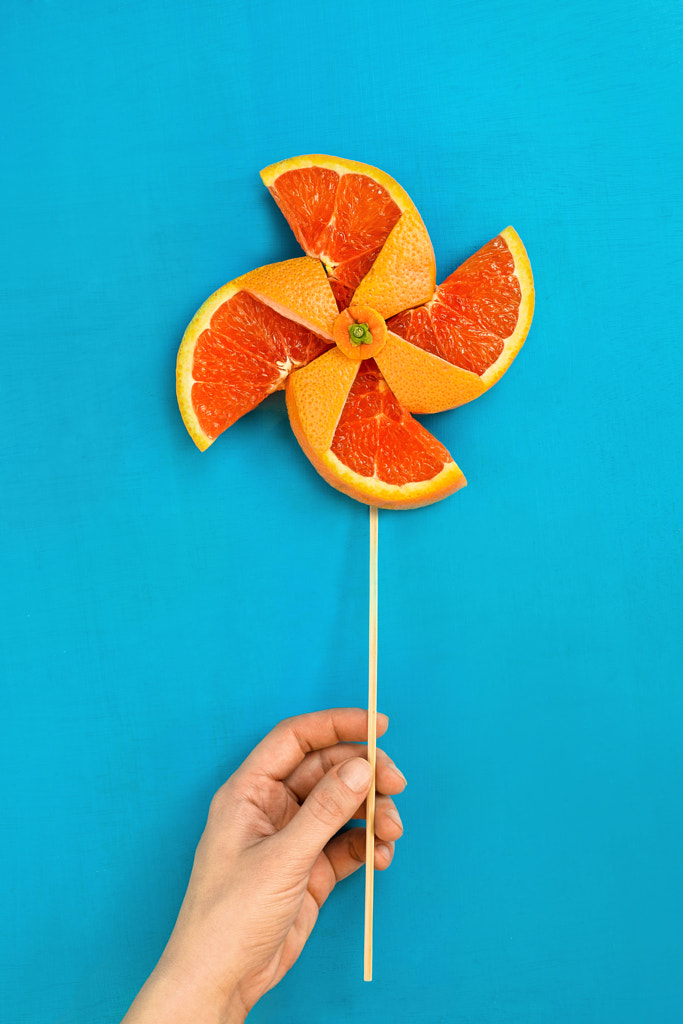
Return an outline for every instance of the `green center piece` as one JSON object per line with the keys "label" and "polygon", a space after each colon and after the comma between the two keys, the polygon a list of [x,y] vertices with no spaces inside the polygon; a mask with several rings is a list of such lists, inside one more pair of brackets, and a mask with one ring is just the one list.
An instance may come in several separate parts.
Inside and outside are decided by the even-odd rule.
{"label": "green center piece", "polygon": [[348,330],[351,343],[356,346],[363,344],[372,344],[373,338],[367,323],[354,323],[349,326]]}

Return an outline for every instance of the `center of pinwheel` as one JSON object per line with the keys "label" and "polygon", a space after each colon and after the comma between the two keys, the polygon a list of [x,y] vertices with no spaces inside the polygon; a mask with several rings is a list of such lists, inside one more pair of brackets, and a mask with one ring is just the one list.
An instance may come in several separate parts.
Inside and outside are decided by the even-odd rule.
{"label": "center of pinwheel", "polygon": [[383,347],[387,339],[387,330],[385,321],[376,310],[364,305],[355,305],[343,310],[335,320],[333,328],[333,336],[337,345],[347,357],[357,362],[374,357]]}
{"label": "center of pinwheel", "polygon": [[367,323],[357,323],[353,322],[348,328],[349,337],[353,345],[368,344],[373,344],[373,339],[372,334]]}

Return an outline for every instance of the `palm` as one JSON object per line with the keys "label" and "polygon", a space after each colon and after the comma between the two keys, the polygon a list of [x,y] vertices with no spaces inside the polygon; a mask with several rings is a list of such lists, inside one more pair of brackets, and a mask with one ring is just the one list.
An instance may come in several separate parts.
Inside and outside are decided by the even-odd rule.
{"label": "palm", "polygon": [[[261,936],[262,941],[258,965],[244,978],[240,986],[240,994],[246,1006],[250,1008],[262,994],[277,984],[297,960],[316,922],[320,908],[338,880],[335,867],[334,847],[329,856],[327,847],[318,856],[312,866],[296,871],[283,870],[281,874],[270,879],[271,887],[267,897],[269,905],[269,928],[266,936]],[[257,846],[265,839],[282,831],[301,808],[301,798],[285,782],[266,777],[249,796],[250,817],[249,826],[253,843]],[[353,832],[362,837],[364,844],[364,829],[357,829]],[[359,868],[361,861],[357,859],[355,866]]]}

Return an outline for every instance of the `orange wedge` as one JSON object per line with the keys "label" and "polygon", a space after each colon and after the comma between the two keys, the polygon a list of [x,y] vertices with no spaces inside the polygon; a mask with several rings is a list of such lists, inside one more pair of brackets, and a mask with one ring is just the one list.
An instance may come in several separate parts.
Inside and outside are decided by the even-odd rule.
{"label": "orange wedge", "polygon": [[389,386],[400,401],[414,413],[433,413],[453,408],[472,400],[484,392],[486,388],[479,376],[452,364],[440,357],[422,349],[389,331],[387,341],[382,351],[375,357],[377,364]]}
{"label": "orange wedge", "polygon": [[377,358],[378,365],[397,398],[413,412],[432,413],[459,406],[479,396],[499,380],[520,350],[528,333],[534,310],[534,289],[530,262],[520,238],[511,226],[463,263],[437,290],[433,299],[422,307],[406,311],[388,320],[389,340]]}
{"label": "orange wedge", "polygon": [[324,264],[341,308],[351,304],[371,306],[384,318],[432,299],[435,286],[435,265],[433,249],[426,229],[414,204],[403,188],[391,177],[377,168],[359,162],[323,155],[308,155],[285,160],[264,169],[260,175],[285,216],[306,253],[319,258]]}
{"label": "orange wedge", "polygon": [[303,257],[257,269],[230,282],[210,296],[195,315],[185,332],[177,358],[176,387],[180,411],[188,431],[199,448],[204,451],[217,436],[274,391],[282,387],[291,370],[305,365],[327,350],[332,343],[332,329],[339,310],[319,260]]}
{"label": "orange wedge", "polygon": [[361,502],[391,509],[411,509],[440,500],[466,484],[465,477],[448,452],[394,397],[372,358],[359,363],[348,359],[339,348],[325,354],[289,377],[286,387],[287,406],[292,428],[309,460],[324,479],[335,488]]}
{"label": "orange wedge", "polygon": [[305,448],[319,456],[325,453],[330,447],[350,390],[358,371],[360,364],[347,358],[339,348],[334,348],[301,369],[291,374],[286,385],[287,402],[290,419],[296,417],[296,426],[292,423],[297,437]]}

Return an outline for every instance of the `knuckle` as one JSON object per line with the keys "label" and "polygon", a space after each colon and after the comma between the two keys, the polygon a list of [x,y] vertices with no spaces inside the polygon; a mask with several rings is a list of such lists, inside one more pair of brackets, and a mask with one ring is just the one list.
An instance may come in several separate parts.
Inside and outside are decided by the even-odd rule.
{"label": "knuckle", "polygon": [[324,749],[318,752],[318,756],[320,761],[320,765],[323,773],[325,775],[335,766],[336,762],[335,758],[331,755],[330,750]]}
{"label": "knuckle", "polygon": [[225,784],[214,794],[209,806],[209,820],[213,821],[222,819],[226,813],[229,800],[227,788]]}
{"label": "knuckle", "polygon": [[292,718],[287,718],[279,721],[271,730],[271,735],[279,741],[281,742],[286,735],[291,731]]}
{"label": "knuckle", "polygon": [[208,816],[209,822],[217,824],[224,824],[231,821],[235,816],[238,808],[244,801],[240,792],[239,784],[235,778],[231,776],[215,793],[210,802]]}
{"label": "knuckle", "polygon": [[333,825],[337,823],[342,819],[348,817],[344,803],[340,796],[328,787],[324,787],[311,794],[311,811],[314,816],[325,825]]}

